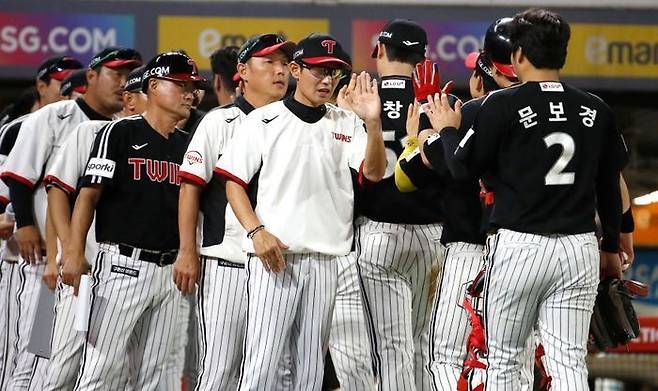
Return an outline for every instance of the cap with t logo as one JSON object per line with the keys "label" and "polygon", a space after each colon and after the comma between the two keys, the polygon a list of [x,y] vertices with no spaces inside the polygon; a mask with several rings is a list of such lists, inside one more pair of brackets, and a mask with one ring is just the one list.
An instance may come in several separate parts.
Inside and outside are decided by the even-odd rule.
{"label": "cap with t logo", "polygon": [[293,61],[298,62],[302,62],[309,65],[315,65],[330,66],[351,69],[351,63],[349,55],[343,49],[340,43],[334,37],[327,35],[314,33],[303,39],[297,44],[297,49],[293,55]]}

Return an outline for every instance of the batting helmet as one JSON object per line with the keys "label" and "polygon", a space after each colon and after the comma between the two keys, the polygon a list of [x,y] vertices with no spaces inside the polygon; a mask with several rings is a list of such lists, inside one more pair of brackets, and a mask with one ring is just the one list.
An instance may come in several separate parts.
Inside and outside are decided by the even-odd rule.
{"label": "batting helmet", "polygon": [[513,18],[506,17],[497,20],[489,27],[485,35],[484,44],[484,52],[491,61],[497,70],[506,76],[515,78],[516,74],[511,64],[512,44],[510,38],[511,29],[510,26]]}

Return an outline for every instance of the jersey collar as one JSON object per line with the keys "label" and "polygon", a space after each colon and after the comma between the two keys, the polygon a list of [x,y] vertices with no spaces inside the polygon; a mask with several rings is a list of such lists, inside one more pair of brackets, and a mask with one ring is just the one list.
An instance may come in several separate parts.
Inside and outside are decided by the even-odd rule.
{"label": "jersey collar", "polygon": [[248,115],[252,111],[254,110],[254,106],[252,106],[241,94],[240,96],[236,97],[234,101],[234,103],[243,113]]}
{"label": "jersey collar", "polygon": [[292,113],[303,121],[309,123],[315,123],[319,121],[325,114],[327,110],[325,104],[318,107],[310,107],[302,104],[297,101],[291,96],[284,99],[283,103]]}
{"label": "jersey collar", "polygon": [[93,120],[110,121],[111,119],[100,114],[93,110],[82,98],[78,98],[77,100],[76,98],[76,103],[86,116],[91,120]]}

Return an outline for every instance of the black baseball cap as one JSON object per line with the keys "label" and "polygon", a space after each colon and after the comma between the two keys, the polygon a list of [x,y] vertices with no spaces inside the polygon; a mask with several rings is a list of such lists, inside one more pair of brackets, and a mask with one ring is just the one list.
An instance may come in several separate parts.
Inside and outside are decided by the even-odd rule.
{"label": "black baseball cap", "polygon": [[[385,44],[398,47],[425,55],[427,40],[427,35],[425,31],[420,25],[413,21],[405,19],[393,19],[387,23],[379,34],[378,41]],[[374,47],[371,57],[376,59],[377,53],[377,46]]]}
{"label": "black baseball cap", "polygon": [[251,38],[239,49],[237,57],[237,63],[246,63],[250,57],[261,57],[271,53],[277,50],[281,50],[290,58],[291,58],[296,45],[291,41],[285,40],[280,36],[276,34],[263,34]]}
{"label": "black baseball cap", "polygon": [[136,93],[141,92],[142,82],[142,77],[145,70],[145,66],[143,65],[134,69],[128,74],[126,82],[124,88],[124,90],[128,92],[132,92]]}
{"label": "black baseball cap", "polygon": [[298,63],[302,62],[309,65],[315,65],[330,66],[342,68],[351,69],[351,61],[350,57],[343,49],[340,43],[333,36],[317,33],[313,33],[300,41],[297,45],[297,49],[293,55],[293,61]]}
{"label": "black baseball cap", "polygon": [[[246,63],[251,57],[263,57],[277,50],[281,50],[290,60],[296,45],[293,41],[284,40],[280,35],[269,33],[271,34],[263,34],[252,37],[242,45],[237,54],[237,63]],[[233,77],[233,81],[239,81],[240,79],[237,71]]]}
{"label": "black baseball cap", "polygon": [[127,67],[132,69],[142,65],[142,58],[139,52],[133,49],[116,47],[111,47],[103,50],[95,55],[90,62],[88,68],[93,69],[102,66],[110,68],[116,68]]}
{"label": "black baseball cap", "polygon": [[179,52],[168,52],[157,55],[146,64],[142,76],[142,80],[141,84],[142,92],[146,92],[148,87],[148,80],[153,77],[163,79],[178,81],[192,81],[198,84],[207,80],[199,74],[197,66],[193,59],[186,55]]}
{"label": "black baseball cap", "polygon": [[86,88],[87,82],[86,75],[87,69],[78,69],[73,71],[62,81],[60,89],[60,95],[65,96],[71,95],[74,91],[83,94],[86,92]]}
{"label": "black baseball cap", "polygon": [[72,57],[68,56],[55,56],[57,57],[52,57],[43,62],[38,68],[37,72],[36,79],[43,80],[47,77],[61,81],[67,77],[74,70],[83,68],[83,65],[79,61]]}

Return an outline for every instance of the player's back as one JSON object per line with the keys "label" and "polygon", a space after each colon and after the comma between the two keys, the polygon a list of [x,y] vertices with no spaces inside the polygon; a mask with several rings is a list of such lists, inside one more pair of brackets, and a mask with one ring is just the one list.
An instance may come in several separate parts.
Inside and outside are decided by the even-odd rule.
{"label": "player's back", "polygon": [[[360,190],[359,195],[359,213],[374,221],[398,224],[431,224],[443,221],[443,211],[441,207],[441,184],[433,183],[414,192],[402,193],[397,190],[394,177],[395,165],[406,144],[407,135],[406,124],[408,105],[414,101],[414,93],[410,77],[398,76],[384,76],[380,83],[379,92],[382,108],[381,114],[383,139],[386,147],[387,167],[383,179]],[[420,129],[426,129],[431,127],[425,116],[422,116]]]}
{"label": "player's back", "polygon": [[597,97],[560,82],[529,82],[491,95],[485,102],[475,124],[475,132],[498,132],[498,145],[490,146],[491,151],[497,149],[495,165],[484,172],[486,180],[491,182],[496,190],[496,199],[491,220],[494,227],[509,228],[523,232],[572,234],[593,231],[596,199],[595,183],[602,159],[622,159],[626,156],[623,143],[615,127],[612,113],[608,106]]}

